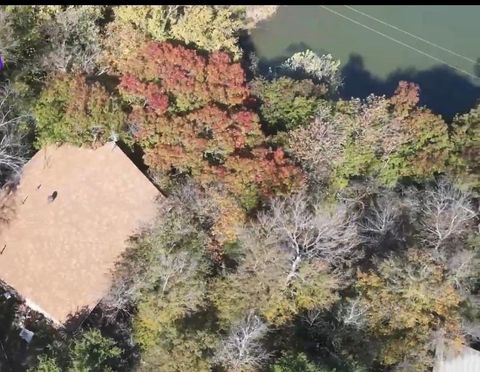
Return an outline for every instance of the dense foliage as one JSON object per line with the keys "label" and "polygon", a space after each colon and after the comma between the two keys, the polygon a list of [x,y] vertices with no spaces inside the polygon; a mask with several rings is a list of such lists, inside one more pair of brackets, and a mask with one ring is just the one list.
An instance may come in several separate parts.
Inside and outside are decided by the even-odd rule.
{"label": "dense foliage", "polygon": [[241,55],[241,50],[238,45],[237,39],[239,31],[243,24],[244,13],[241,8],[206,6],[167,6],[122,6],[114,8],[116,21],[120,24],[130,24],[156,41],[176,40],[209,52],[218,51],[230,52],[237,60]]}
{"label": "dense foliage", "polygon": [[264,146],[265,138],[260,129],[257,114],[244,106],[250,95],[245,83],[245,75],[240,65],[232,62],[229,56],[221,52],[213,53],[206,58],[192,50],[166,43],[148,42],[124,61],[118,62],[118,68],[122,74],[119,89],[124,98],[132,107],[128,120],[132,133],[145,150],[145,163],[153,169],[168,174],[188,174],[205,186],[221,181],[232,194],[237,197],[245,208],[249,209],[255,206],[259,198],[277,192],[287,192],[300,182],[299,171],[285,159],[282,149],[270,150]]}
{"label": "dense foliage", "polygon": [[452,125],[453,129],[452,134],[453,149],[451,153],[450,160],[451,171],[461,177],[463,182],[472,186],[478,189],[480,185],[480,172],[478,160],[480,156],[480,105],[463,115],[458,115],[453,121]]}
{"label": "dense foliage", "polygon": [[370,96],[363,102],[359,100],[343,101],[322,105],[313,122],[289,133],[288,147],[292,154],[305,168],[309,169],[312,181],[332,185],[336,188],[342,188],[348,185],[349,180],[356,177],[376,177],[380,182],[393,187],[399,181],[409,180],[422,181],[431,180],[434,176],[446,171],[447,162],[452,146],[449,136],[447,123],[424,107],[417,107],[419,90],[418,86],[402,81],[392,98]]}
{"label": "dense foliage", "polygon": [[261,102],[260,112],[263,120],[269,129],[276,131],[281,130],[290,130],[308,123],[312,120],[315,115],[319,103],[319,99],[325,92],[325,88],[314,84],[311,80],[305,80],[297,81],[287,77],[281,77],[272,81],[267,81],[259,79],[252,84],[253,94],[259,98]]}
{"label": "dense foliage", "polygon": [[98,82],[87,82],[85,75],[54,75],[46,84],[33,109],[37,122],[37,146],[42,146],[48,143],[71,143],[79,145],[86,143],[104,143],[110,138],[120,137],[124,133],[122,130],[125,123],[125,115],[118,104]]}
{"label": "dense foliage", "polygon": [[119,365],[118,360],[122,352],[111,339],[103,337],[98,330],[90,330],[82,333],[74,338],[65,350],[60,349],[55,352],[63,354],[57,358],[59,362],[53,357],[43,356],[39,356],[37,366],[30,371],[34,372],[48,372],[67,371],[71,372],[96,371],[113,372],[114,370],[111,366]]}
{"label": "dense foliage", "polygon": [[[340,64],[329,55],[319,56],[308,50],[297,53],[264,76],[255,68],[248,82],[244,67],[246,58],[237,38],[246,26],[245,13],[239,6],[0,6],[0,52],[6,67],[0,73],[0,181],[9,193],[33,147],[64,143],[92,147],[118,140],[135,153],[140,153],[149,176],[167,196],[153,225],[133,238],[115,268],[110,291],[74,335],[55,331],[43,317],[25,316],[19,301],[0,296],[0,341],[5,358],[0,354],[0,370],[7,359],[9,369],[45,372],[70,371],[308,371],[430,371],[437,346],[447,341],[474,346],[480,339],[480,313],[478,306],[480,267],[479,203],[480,105],[456,116],[451,123],[419,104],[420,86],[402,80],[391,97],[371,95],[365,99],[340,100],[334,95],[341,86]],[[28,348],[18,335],[23,325],[36,332]],[[1,193],[1,222],[9,222],[11,208]]]}

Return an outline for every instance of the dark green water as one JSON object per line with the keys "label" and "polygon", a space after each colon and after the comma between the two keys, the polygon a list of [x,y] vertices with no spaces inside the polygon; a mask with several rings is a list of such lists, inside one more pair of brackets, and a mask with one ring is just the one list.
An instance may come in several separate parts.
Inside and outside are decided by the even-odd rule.
{"label": "dark green water", "polygon": [[480,55],[480,6],[330,6],[284,6],[272,17],[252,32],[251,41],[257,54],[265,65],[276,65],[296,52],[307,48],[319,53],[330,53],[342,62],[344,85],[341,92],[343,97],[364,97],[371,93],[391,95],[399,80],[408,80],[418,83],[421,88],[421,102],[449,120],[456,112],[464,112],[474,106],[480,97],[480,79],[474,76],[479,67],[476,62]]}

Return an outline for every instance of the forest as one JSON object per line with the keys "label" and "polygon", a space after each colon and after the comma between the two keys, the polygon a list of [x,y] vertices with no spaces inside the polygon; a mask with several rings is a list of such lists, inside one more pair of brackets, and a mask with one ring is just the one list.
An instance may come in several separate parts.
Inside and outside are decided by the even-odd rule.
{"label": "forest", "polygon": [[443,342],[476,347],[480,346],[480,237],[479,214],[480,168],[480,105],[447,121],[419,103],[422,88],[413,82],[401,81],[392,96],[340,99],[338,93],[342,86],[341,65],[334,57],[307,51],[296,53],[272,70],[262,71],[255,53],[240,46],[253,19],[244,6],[0,6],[0,52],[4,67],[0,74],[0,184],[18,176],[22,165],[43,145],[64,143],[92,147],[116,140],[137,164],[140,160],[150,180],[168,197],[159,206],[155,225],[134,238],[114,270],[112,289],[78,330],[72,333],[52,329],[40,315],[31,325],[36,335],[27,349],[18,336],[17,303],[0,298],[0,340],[11,371],[55,372],[60,371],[266,371],[270,372],[393,371],[432,371],[436,346]]}

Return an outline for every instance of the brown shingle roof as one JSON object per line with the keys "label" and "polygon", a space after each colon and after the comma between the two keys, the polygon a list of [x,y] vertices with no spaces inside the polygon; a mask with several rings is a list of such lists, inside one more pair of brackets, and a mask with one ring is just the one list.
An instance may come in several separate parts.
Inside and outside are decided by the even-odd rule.
{"label": "brown shingle roof", "polygon": [[[81,309],[91,311],[108,290],[111,279],[109,272],[119,255],[125,248],[127,239],[155,217],[156,210],[155,199],[161,195],[149,180],[145,177],[119,148],[110,143],[95,150],[65,145],[59,147],[49,146],[41,150],[25,165],[19,186],[13,195],[15,208],[14,216],[7,225],[3,224],[0,231],[0,251],[5,247],[4,253],[0,255],[0,279],[17,291],[31,307],[42,312],[58,324],[66,323],[69,315]],[[49,197],[55,192],[57,197],[52,201]]]}

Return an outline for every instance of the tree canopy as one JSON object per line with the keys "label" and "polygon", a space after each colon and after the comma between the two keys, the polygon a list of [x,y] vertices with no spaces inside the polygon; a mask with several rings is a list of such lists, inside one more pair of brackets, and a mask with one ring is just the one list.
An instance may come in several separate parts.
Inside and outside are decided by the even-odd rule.
{"label": "tree canopy", "polygon": [[[446,340],[478,348],[480,337],[478,302],[480,267],[479,203],[480,105],[458,114],[449,122],[420,104],[421,86],[401,80],[392,96],[341,99],[342,71],[335,57],[301,50],[267,72],[239,38],[251,25],[243,7],[202,5],[108,6],[0,6],[0,48],[5,65],[0,74],[0,145],[1,221],[8,224],[16,208],[7,197],[21,181],[21,168],[35,151],[48,144],[68,143],[92,148],[110,141],[117,142],[165,196],[151,225],[133,235],[111,273],[112,288],[74,334],[57,331],[46,318],[23,305],[21,299],[0,295],[0,343],[12,370],[46,371],[310,371],[428,371],[433,364],[436,347]],[[25,348],[19,334],[23,326],[36,332],[29,348]]]}

